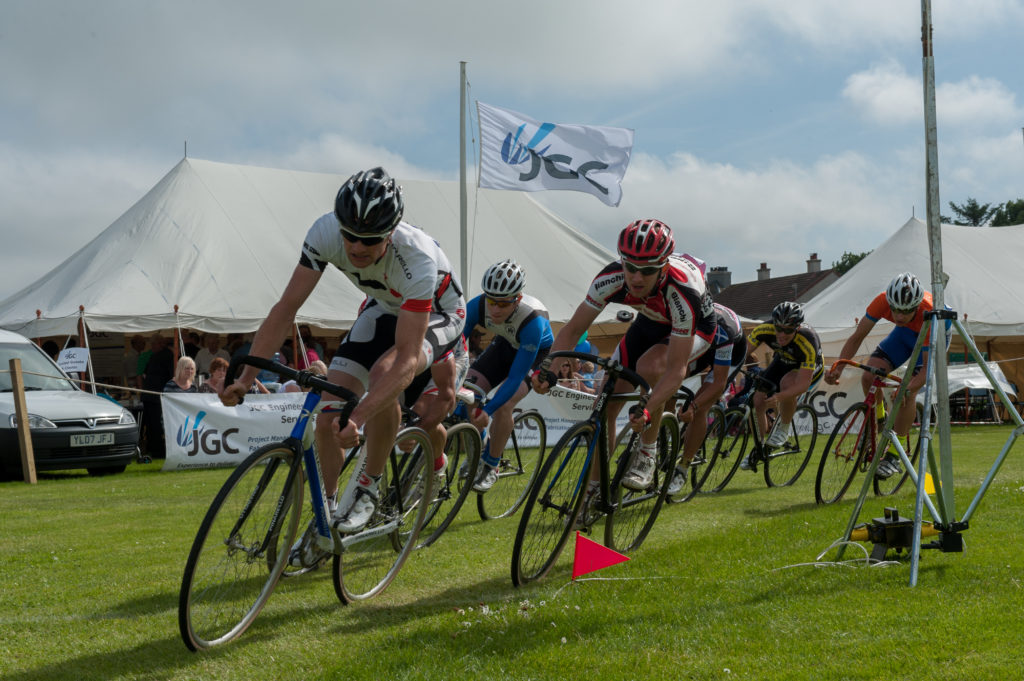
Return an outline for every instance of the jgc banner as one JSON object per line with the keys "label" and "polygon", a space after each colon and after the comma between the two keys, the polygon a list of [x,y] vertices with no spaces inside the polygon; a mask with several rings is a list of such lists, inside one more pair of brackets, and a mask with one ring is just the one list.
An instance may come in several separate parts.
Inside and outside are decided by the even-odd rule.
{"label": "jgc banner", "polygon": [[289,435],[299,415],[305,393],[290,393],[259,395],[247,395],[243,404],[235,407],[225,407],[215,394],[166,393],[161,396],[165,432],[166,460],[162,470],[179,470],[237,465],[251,453],[265,444],[282,440]]}
{"label": "jgc banner", "polygon": [[559,124],[537,121],[519,113],[478,102],[481,146],[480,186],[486,188],[526,191],[551,190],[573,190],[593,194],[608,206],[618,206],[622,197],[621,182],[628,166],[634,135],[632,130],[622,128]]}

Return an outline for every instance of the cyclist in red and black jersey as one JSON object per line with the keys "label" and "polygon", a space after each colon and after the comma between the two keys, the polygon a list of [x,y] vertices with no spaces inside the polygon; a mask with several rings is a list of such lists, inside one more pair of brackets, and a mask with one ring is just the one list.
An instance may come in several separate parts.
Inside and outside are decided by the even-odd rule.
{"label": "cyclist in red and black jersey", "polygon": [[[609,302],[631,306],[639,313],[616,348],[613,357],[642,375],[652,387],[646,410],[631,409],[630,424],[635,430],[650,426],[641,436],[641,445],[632,468],[623,480],[624,486],[634,489],[646,489],[653,477],[657,436],[664,403],[675,394],[687,374],[688,364],[710,348],[716,329],[716,317],[700,263],[689,257],[673,255],[674,241],[670,227],[659,220],[636,220],[621,231],[618,242],[619,260],[608,265],[594,279],[586,297],[567,324],[560,330],[551,348],[552,352],[570,350]],[[614,451],[616,404],[608,407],[610,451]],[[550,387],[544,377],[534,373],[533,388],[543,395]],[[555,360],[551,368],[556,372],[564,360]],[[628,384],[622,380],[621,390],[629,390]]]}

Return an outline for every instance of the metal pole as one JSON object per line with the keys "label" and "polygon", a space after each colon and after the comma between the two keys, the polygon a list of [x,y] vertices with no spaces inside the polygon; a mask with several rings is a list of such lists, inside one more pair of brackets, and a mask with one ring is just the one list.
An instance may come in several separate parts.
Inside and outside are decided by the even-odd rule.
{"label": "metal pole", "polygon": [[460,65],[460,166],[460,285],[466,290],[469,282],[468,232],[467,223],[466,151],[466,62],[461,60]]}
{"label": "metal pole", "polygon": [[[944,310],[944,287],[946,283],[942,265],[941,226],[938,171],[934,60],[930,0],[922,0],[923,85],[926,143],[926,209],[931,270],[931,287],[934,310]],[[935,391],[938,396],[937,420],[939,440],[939,477],[940,511],[946,515],[940,521],[947,524],[955,520],[955,513],[948,392],[947,360],[945,350],[945,324],[939,319],[932,319],[929,362],[934,368]],[[919,542],[914,542],[910,586],[916,585]],[[915,532],[920,532],[920,502],[915,510]],[[925,480],[918,480],[919,487]]]}

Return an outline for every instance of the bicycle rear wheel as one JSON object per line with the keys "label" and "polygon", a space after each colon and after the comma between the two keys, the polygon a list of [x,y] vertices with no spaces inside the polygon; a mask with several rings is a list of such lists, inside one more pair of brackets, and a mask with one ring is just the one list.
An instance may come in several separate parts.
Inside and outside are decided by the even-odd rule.
{"label": "bicycle rear wheel", "polygon": [[189,649],[195,651],[226,643],[241,635],[255,619],[269,598],[286,564],[301,514],[302,494],[301,456],[291,448],[276,443],[261,448],[247,458],[235,469],[216,495],[199,528],[187,559],[179,596],[179,629],[184,642]]}
{"label": "bicycle rear wheel", "polygon": [[[725,410],[718,405],[714,405],[708,413],[709,422],[705,436],[690,463],[685,484],[677,494],[666,496],[666,503],[678,503],[688,501],[696,495],[707,481],[714,479],[714,470],[717,460],[716,451],[718,443],[722,436]],[[685,445],[685,429],[681,428],[682,432],[680,436],[680,454],[677,460],[677,465],[681,465],[682,449]]]}
{"label": "bicycle rear wheel", "polygon": [[484,494],[477,494],[478,513],[483,520],[507,517],[515,514],[526,498],[532,483],[543,460],[546,449],[546,425],[541,415],[535,410],[523,411],[515,417],[513,430],[502,456],[498,468],[498,478],[493,487]]}
{"label": "bicycle rear wheel", "polygon": [[746,409],[736,407],[724,410],[720,435],[715,447],[713,464],[698,485],[699,493],[716,493],[722,491],[734,476],[745,454],[750,434]]}
{"label": "bicycle rear wheel", "polygon": [[575,524],[575,520],[581,509],[588,486],[590,465],[593,459],[592,453],[597,446],[595,439],[595,427],[587,420],[573,425],[564,433],[544,462],[530,490],[521,515],[513,546],[511,569],[512,583],[517,586],[539,579],[548,573],[557,560]]}
{"label": "bicycle rear wheel", "polygon": [[822,453],[815,481],[815,499],[818,504],[829,504],[838,501],[849,487],[859,468],[860,462],[863,458],[868,438],[867,405],[862,402],[851,406],[836,424]]}
{"label": "bicycle rear wheel", "polygon": [[414,546],[429,506],[423,499],[432,499],[434,483],[432,451],[428,435],[421,428],[405,428],[396,435],[396,442],[412,439],[415,445],[412,451],[406,453],[393,446],[387,465],[378,485],[379,503],[370,521],[361,532],[342,536],[343,550],[335,555],[332,565],[332,578],[336,594],[342,603],[368,599],[379,594],[392,582]]}
{"label": "bicycle rear wheel", "polygon": [[[614,510],[605,517],[605,546],[621,552],[632,551],[640,546],[652,527],[664,501],[671,478],[670,470],[674,470],[674,465],[678,443],[678,424],[674,415],[670,414],[663,418],[659,428],[656,457],[658,462],[651,482],[644,490],[633,490],[622,486],[622,479],[630,468],[633,452],[629,445],[634,438],[630,437],[623,442],[622,432],[616,442],[616,451],[612,459],[618,461],[616,472],[611,482],[612,499]],[[631,434],[626,428],[624,433]]]}
{"label": "bicycle rear wheel", "polygon": [[416,548],[423,548],[435,542],[448,527],[458,514],[467,498],[472,487],[474,474],[478,467],[482,445],[480,435],[475,426],[467,422],[462,422],[448,428],[445,450],[448,459],[444,478],[435,478],[435,484],[440,488],[435,490],[433,502],[429,504],[420,534],[420,541]]}
{"label": "bicycle rear wheel", "polygon": [[800,477],[812,455],[818,434],[817,415],[809,405],[802,405],[797,407],[791,424],[793,433],[783,446],[772,448],[764,462],[764,474],[766,482],[770,487],[790,486]]}

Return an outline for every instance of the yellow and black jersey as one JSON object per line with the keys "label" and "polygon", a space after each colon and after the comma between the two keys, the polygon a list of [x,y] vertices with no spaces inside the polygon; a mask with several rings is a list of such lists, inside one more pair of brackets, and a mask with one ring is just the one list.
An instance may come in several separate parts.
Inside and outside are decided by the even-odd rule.
{"label": "yellow and black jersey", "polygon": [[780,361],[796,368],[820,369],[823,365],[820,339],[814,329],[806,325],[801,325],[798,329],[791,342],[784,346],[780,345],[777,339],[775,326],[771,323],[764,323],[754,328],[746,338],[753,349],[762,344],[768,345],[774,352],[773,361]]}

